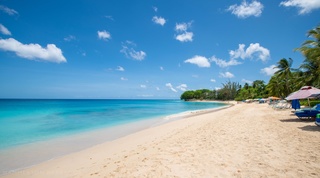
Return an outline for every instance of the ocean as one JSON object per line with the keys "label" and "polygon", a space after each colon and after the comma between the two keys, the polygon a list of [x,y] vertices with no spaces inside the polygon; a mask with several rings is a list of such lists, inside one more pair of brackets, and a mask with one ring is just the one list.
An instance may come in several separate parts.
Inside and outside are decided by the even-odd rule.
{"label": "ocean", "polygon": [[178,100],[54,100],[10,99],[2,99],[0,102],[0,149],[11,147],[64,136],[91,131],[97,129],[106,128],[138,121],[158,118],[187,111],[198,110],[220,107],[226,105],[221,103],[203,102],[186,102]]}
{"label": "ocean", "polygon": [[29,99],[0,99],[0,175],[5,174],[58,157],[90,147],[99,144],[116,139],[135,132],[178,119],[183,119],[185,115],[193,111],[219,108],[227,106],[226,104],[214,102],[186,102],[179,100],[127,100],[123,99],[115,100],[108,99],[94,100],[67,100],[61,99],[49,100],[41,99],[37,100]]}

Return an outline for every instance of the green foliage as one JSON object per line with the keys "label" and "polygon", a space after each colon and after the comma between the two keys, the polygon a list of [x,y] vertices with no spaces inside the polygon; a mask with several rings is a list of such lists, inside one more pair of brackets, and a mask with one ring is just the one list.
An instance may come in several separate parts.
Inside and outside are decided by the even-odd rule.
{"label": "green foliage", "polygon": [[218,90],[213,90],[203,89],[192,91],[186,91],[181,95],[180,99],[183,100],[187,101],[190,100],[233,100],[235,97],[238,91],[241,87],[240,87],[239,83],[229,81],[224,84],[223,83],[223,88]]}
{"label": "green foliage", "polygon": [[[311,100],[309,101],[310,103],[310,107],[312,107],[318,104],[320,104],[320,100]],[[300,105],[303,106],[309,106],[308,100],[307,99],[305,100],[300,100]]]}
{"label": "green foliage", "polygon": [[252,83],[252,86],[246,83],[243,88],[239,91],[235,99],[236,101],[240,101],[248,99],[263,98],[264,98],[268,96],[267,93],[266,86],[262,80],[257,80]]}

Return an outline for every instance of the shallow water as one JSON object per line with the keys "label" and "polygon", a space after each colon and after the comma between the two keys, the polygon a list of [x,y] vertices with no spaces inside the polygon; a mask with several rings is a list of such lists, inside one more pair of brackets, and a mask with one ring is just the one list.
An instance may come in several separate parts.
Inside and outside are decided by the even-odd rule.
{"label": "shallow water", "polygon": [[182,118],[191,111],[219,108],[227,105],[221,103],[203,102],[185,102],[177,100],[0,100],[0,161],[0,175],[36,164],[57,157],[77,151],[108,141],[148,128],[178,119]]}
{"label": "shallow water", "polygon": [[184,102],[179,100],[0,100],[0,149],[56,138],[97,129],[111,127],[119,125],[168,115],[185,111],[212,108],[224,106],[220,103]]}

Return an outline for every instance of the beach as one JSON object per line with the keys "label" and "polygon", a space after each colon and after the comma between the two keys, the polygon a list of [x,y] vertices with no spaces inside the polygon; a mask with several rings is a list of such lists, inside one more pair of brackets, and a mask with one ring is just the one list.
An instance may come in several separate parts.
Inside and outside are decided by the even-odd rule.
{"label": "beach", "polygon": [[300,121],[289,109],[275,110],[266,104],[247,103],[240,103],[228,108],[211,112],[195,113],[187,117],[143,130],[124,136],[115,140],[96,145],[87,149],[65,155],[19,171],[4,175],[3,177],[110,177],[320,177],[320,145],[319,141],[320,129],[311,121]]}

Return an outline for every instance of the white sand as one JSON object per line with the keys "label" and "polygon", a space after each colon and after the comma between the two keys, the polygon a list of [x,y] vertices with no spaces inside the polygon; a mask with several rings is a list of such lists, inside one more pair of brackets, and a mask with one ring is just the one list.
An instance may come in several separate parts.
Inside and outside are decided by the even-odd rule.
{"label": "white sand", "polygon": [[6,176],[4,177],[202,177],[320,177],[320,128],[312,122],[299,121],[289,110],[274,110],[265,104],[236,104],[235,106],[227,109],[186,118],[135,133],[110,142],[104,143],[85,150],[67,155]]}

